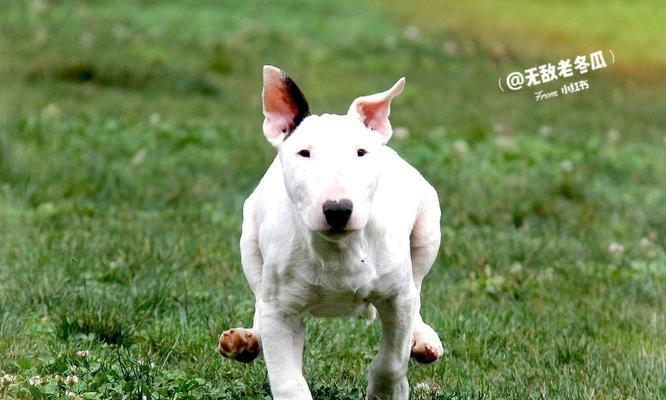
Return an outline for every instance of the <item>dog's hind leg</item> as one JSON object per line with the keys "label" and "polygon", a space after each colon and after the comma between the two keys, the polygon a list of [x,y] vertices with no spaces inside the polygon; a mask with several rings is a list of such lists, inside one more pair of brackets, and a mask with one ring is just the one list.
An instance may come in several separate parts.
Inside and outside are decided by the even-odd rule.
{"label": "dog's hind leg", "polygon": [[416,289],[419,294],[416,315],[414,320],[413,337],[411,356],[417,361],[423,363],[431,363],[440,359],[443,354],[443,346],[435,330],[424,322],[420,313],[420,293],[422,282],[433,264],[437,255],[441,239],[440,224],[441,213],[437,194],[433,188],[428,186],[424,194],[416,221],[412,230],[410,240],[412,267],[413,278]]}
{"label": "dog's hind leg", "polygon": [[[261,280],[263,264],[263,259],[257,241],[257,231],[256,216],[253,195],[244,203],[243,214],[243,223],[240,243],[241,255],[241,261],[244,273],[252,290],[256,297],[261,292]],[[258,327],[259,302],[256,302],[254,319],[252,328],[239,327],[227,330],[220,335],[218,348],[221,355],[228,358],[247,363],[253,361],[261,352],[262,347]]]}

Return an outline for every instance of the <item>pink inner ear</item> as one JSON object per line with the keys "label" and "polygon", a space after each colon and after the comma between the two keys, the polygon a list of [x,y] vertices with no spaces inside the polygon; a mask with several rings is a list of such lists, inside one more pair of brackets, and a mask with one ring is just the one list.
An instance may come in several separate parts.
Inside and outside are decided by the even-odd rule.
{"label": "pink inner ear", "polygon": [[293,123],[293,119],[290,115],[277,112],[266,112],[264,124],[264,130],[266,135],[271,139],[276,139],[280,136],[286,134],[294,129]]}
{"label": "pink inner ear", "polygon": [[309,108],[304,96],[296,84],[283,71],[271,66],[265,66],[263,71],[264,85],[262,94],[263,106],[263,111],[265,118],[263,126],[264,133],[266,137],[272,144],[277,146],[309,113]]}
{"label": "pink inner ear", "polygon": [[274,140],[291,131],[294,127],[294,121],[297,111],[286,95],[284,86],[280,80],[272,80],[266,83],[263,96],[265,120],[264,123],[264,129],[266,136],[270,139]]}
{"label": "pink inner ear", "polygon": [[286,89],[282,83],[273,81],[268,84],[265,90],[263,98],[264,106],[264,111],[268,114],[294,119],[298,111],[292,100],[288,96]]}
{"label": "pink inner ear", "polygon": [[377,131],[390,134],[391,128],[388,118],[390,111],[390,101],[383,101],[376,103],[364,103],[359,104],[359,109],[360,113],[364,118],[363,123],[370,128]]}
{"label": "pink inner ear", "polygon": [[369,128],[382,134],[384,143],[388,142],[392,134],[392,128],[389,119],[391,102],[394,97],[401,93],[405,82],[403,77],[387,91],[367,96],[360,97],[353,101],[348,111],[348,115],[359,119]]}

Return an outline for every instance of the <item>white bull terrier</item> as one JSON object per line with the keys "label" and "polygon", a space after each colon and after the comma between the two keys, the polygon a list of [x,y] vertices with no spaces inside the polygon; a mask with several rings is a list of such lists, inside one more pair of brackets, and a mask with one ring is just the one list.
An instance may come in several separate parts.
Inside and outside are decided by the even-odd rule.
{"label": "white bull terrier", "polygon": [[378,353],[369,367],[368,399],[409,399],[407,375],[409,355],[424,363],[436,361],[443,355],[443,348],[436,332],[422,320],[420,313],[420,292],[422,281],[434,262],[440,243],[440,208],[436,191],[418,172],[386,145],[392,134],[389,118],[391,100],[401,92],[405,82],[403,77],[388,91],[355,99],[346,115],[310,115],[305,97],[295,83],[282,71],[267,65],[263,70],[263,130],[266,138],[279,152],[257,187],[244,204],[242,232],[240,243],[243,270],[256,299],[253,327],[228,329],[220,336],[219,351],[223,356],[249,363],[262,351],[265,358],[271,390],[275,400],[313,399],[301,369],[305,335],[303,318],[306,312],[318,317],[365,314],[371,320],[378,311],[383,331]]}

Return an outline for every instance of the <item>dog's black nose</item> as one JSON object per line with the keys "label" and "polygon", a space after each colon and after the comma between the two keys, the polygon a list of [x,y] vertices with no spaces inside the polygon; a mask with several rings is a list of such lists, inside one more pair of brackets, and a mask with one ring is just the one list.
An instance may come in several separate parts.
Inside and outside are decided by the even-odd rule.
{"label": "dog's black nose", "polygon": [[347,199],[342,199],[338,201],[327,200],[323,205],[323,212],[328,223],[334,232],[341,232],[344,228],[349,220],[352,212],[353,206],[352,202]]}

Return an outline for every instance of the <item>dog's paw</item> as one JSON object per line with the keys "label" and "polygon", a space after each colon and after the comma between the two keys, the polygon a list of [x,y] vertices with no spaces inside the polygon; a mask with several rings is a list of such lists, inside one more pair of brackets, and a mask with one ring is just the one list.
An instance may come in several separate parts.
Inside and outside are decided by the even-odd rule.
{"label": "dog's paw", "polygon": [[411,357],[415,359],[418,362],[425,364],[433,363],[441,358],[444,352],[442,344],[435,332],[416,332],[415,330],[413,337],[413,342],[411,350]]}
{"label": "dog's paw", "polygon": [[261,352],[261,341],[259,335],[250,329],[242,328],[234,328],[223,332],[220,336],[219,341],[219,351],[222,356],[242,362],[248,363],[254,360]]}

